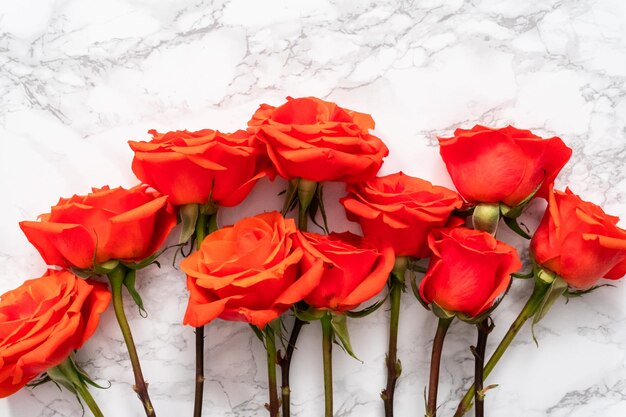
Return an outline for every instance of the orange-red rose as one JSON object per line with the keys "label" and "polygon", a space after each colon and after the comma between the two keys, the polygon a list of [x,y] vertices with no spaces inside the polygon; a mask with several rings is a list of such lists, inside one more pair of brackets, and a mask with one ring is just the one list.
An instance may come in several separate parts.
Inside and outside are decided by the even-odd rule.
{"label": "orange-red rose", "polygon": [[163,194],[170,196],[170,200],[175,206],[194,203],[201,204],[212,202],[222,206],[234,206],[239,204],[249,193],[257,181],[268,173],[269,164],[262,148],[254,145],[257,141],[248,132],[240,130],[229,134],[211,130],[202,130],[194,132],[184,131],[175,131],[162,134],[150,129],[153,139],[149,142],[128,141],[135,154],[132,165],[133,172],[143,182],[150,185]]}
{"label": "orange-red rose", "polygon": [[427,239],[432,254],[428,270],[420,285],[420,295],[426,304],[434,303],[451,312],[458,312],[474,317],[491,307],[495,299],[505,291],[511,281],[511,274],[520,269],[521,265],[516,249],[497,240],[488,233],[462,227],[434,230]]}
{"label": "orange-red rose", "polygon": [[97,264],[113,259],[133,262],[140,261],[154,254],[177,223],[175,211],[165,196],[161,196],[144,185],[139,185],[128,190],[120,187],[111,190],[107,185],[100,189],[94,188],[92,193],[85,196],[74,196],[70,198],[61,198],[57,204],[51,208],[51,212],[40,215],[40,221],[23,221],[19,225],[28,239],[40,253],[47,264],[67,267],[90,268],[94,266],[94,259]]}
{"label": "orange-red rose", "polygon": [[377,173],[388,150],[379,138],[368,133],[374,126],[374,120],[368,115],[341,108],[334,103],[321,100],[313,97],[295,98],[288,97],[286,103],[278,107],[262,104],[248,123],[249,127],[266,146],[268,154],[280,175],[286,179],[301,178],[313,181],[334,181],[355,182],[367,180]]}
{"label": "orange-red rose", "polygon": [[181,262],[181,267],[187,275],[187,285],[190,292],[190,298],[183,323],[196,327],[202,326],[219,317],[226,320],[245,321],[261,328],[287,310],[295,303],[302,300],[319,282],[321,274],[321,262],[314,262],[304,275],[299,276],[298,264],[303,255],[296,238],[298,232],[292,219],[284,219],[279,212],[271,212],[243,219],[232,225],[212,233],[205,238],[199,250]]}
{"label": "orange-red rose", "polygon": [[108,306],[111,296],[105,284],[79,278],[69,272],[48,270],[42,277],[25,281],[21,286],[0,296],[0,397],[5,397],[14,393],[40,374],[64,361],[74,350],[79,349],[94,332],[99,322],[100,315]]}
{"label": "orange-red rose", "polygon": [[396,256],[404,256],[427,257],[429,252],[426,242],[429,231],[435,228],[444,226],[453,210],[462,206],[462,201],[458,194],[444,187],[434,186],[427,181],[400,173],[375,178],[364,183],[350,184],[347,188],[349,195],[341,200],[347,212],[348,219],[359,222],[365,235],[374,237],[390,243],[394,249]]}
{"label": "orange-red rose", "polygon": [[617,227],[619,218],[605,214],[600,207],[592,203],[584,201],[568,189],[564,192],[555,190],[550,196],[547,210],[538,228],[533,236],[530,247],[533,258],[540,265],[556,273],[574,288],[586,289],[592,286],[602,277],[615,280],[626,275],[626,230]]}
{"label": "orange-red rose", "polygon": [[340,312],[352,310],[362,303],[370,299],[376,295],[384,288],[395,261],[393,250],[389,245],[373,241],[348,232],[325,235],[305,232],[299,235],[304,251],[304,255],[301,262],[301,268],[305,271],[311,269],[321,260],[323,264],[323,274],[319,285],[304,299],[308,304],[317,309],[326,309]]}
{"label": "orange-red rose", "polygon": [[468,201],[475,203],[493,203],[502,202],[512,207],[517,205],[531,195],[534,190],[541,185],[536,195],[547,199],[548,192],[557,175],[569,159],[572,152],[559,137],[544,139],[527,130],[518,129],[510,126],[500,129],[494,129],[477,125],[469,130],[457,129],[452,138],[439,138],[440,152],[454,184],[461,195]]}

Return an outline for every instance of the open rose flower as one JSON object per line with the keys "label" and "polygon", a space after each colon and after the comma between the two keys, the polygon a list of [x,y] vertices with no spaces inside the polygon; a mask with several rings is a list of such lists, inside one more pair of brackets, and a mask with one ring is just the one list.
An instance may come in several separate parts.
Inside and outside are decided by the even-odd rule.
{"label": "open rose flower", "polygon": [[497,240],[488,233],[476,230],[460,227],[449,229],[436,229],[427,238],[432,254],[428,270],[420,285],[420,296],[426,304],[434,303],[451,312],[461,312],[473,318],[491,307],[494,302],[508,287],[512,274],[521,268],[521,263],[515,248]]}
{"label": "open rose flower", "polygon": [[373,241],[348,232],[325,235],[305,232],[299,235],[305,252],[301,262],[301,269],[306,271],[312,268],[321,260],[323,264],[323,273],[320,283],[305,299],[308,304],[317,309],[325,309],[337,312],[349,311],[378,294],[384,288],[395,261],[393,250],[389,245]]}
{"label": "open rose flower", "polygon": [[317,182],[332,181],[359,182],[371,178],[377,173],[388,150],[380,139],[370,134],[369,129],[374,129],[374,120],[368,115],[341,108],[334,103],[321,100],[313,97],[295,98],[288,97],[286,103],[278,107],[262,104],[248,123],[250,131],[255,132],[259,140],[266,144],[268,154],[280,175],[286,179],[301,178]]}
{"label": "open rose flower", "polygon": [[428,181],[406,175],[401,172],[382,177],[378,177],[363,183],[349,184],[347,188],[349,195],[341,200],[350,220],[359,222],[365,235],[374,237],[387,242],[393,246],[396,256],[426,257],[430,253],[426,242],[429,231],[445,225],[453,210],[461,207],[463,203],[458,194],[444,187],[434,186]]}
{"label": "open rose flower", "polygon": [[21,286],[0,296],[0,397],[5,397],[14,393],[40,374],[64,361],[74,350],[79,349],[94,332],[98,325],[101,313],[105,311],[110,301],[111,296],[105,284],[79,278],[67,271],[48,270],[42,277],[25,281]]}
{"label": "open rose flower", "polygon": [[269,162],[261,147],[253,145],[258,142],[248,132],[240,130],[230,134],[212,130],[202,130],[194,132],[184,131],[176,131],[165,133],[149,130],[154,138],[148,142],[128,141],[135,154],[132,165],[133,172],[143,182],[150,185],[163,194],[168,195],[172,204],[176,205],[195,204],[215,203],[221,206],[234,206],[239,204],[249,193],[257,181],[268,173]]}
{"label": "open rose flower", "polygon": [[28,239],[40,253],[48,265],[56,265],[66,267],[90,268],[97,264],[113,259],[117,259],[130,262],[138,262],[154,254],[164,242],[169,233],[175,226],[177,221],[175,211],[166,196],[161,196],[144,185],[139,185],[128,190],[120,187],[111,189],[107,186],[96,188],[89,195],[60,199],[56,206],[52,207],[51,212],[39,216],[40,221],[24,221],[19,224]]}
{"label": "open rose flower", "polygon": [[452,138],[439,138],[440,152],[452,180],[460,194],[468,201],[474,203],[495,203],[502,202],[511,207],[518,205],[528,197],[541,185],[536,195],[545,199],[557,175],[570,158],[572,150],[566,146],[559,137],[544,139],[527,130],[523,130],[510,126],[498,129],[476,125],[471,130],[457,129]]}
{"label": "open rose flower", "polygon": [[530,247],[533,258],[540,265],[554,272],[574,288],[583,289],[591,287],[601,278],[618,279],[626,275],[626,230],[617,227],[620,218],[608,215],[597,205],[584,201],[568,189],[564,192],[556,191],[550,195],[548,207],[542,220],[532,239]]}
{"label": "open rose flower", "polygon": [[199,250],[181,262],[181,268],[187,275],[187,285],[191,295],[183,323],[196,327],[203,326],[218,317],[225,320],[246,321],[261,328],[287,310],[295,303],[302,300],[319,282],[321,274],[321,262],[313,262],[310,269],[299,277],[298,264],[303,255],[303,250],[298,246],[296,225],[292,219],[284,219],[279,212],[271,212],[243,219],[231,226],[215,231],[205,238]]}

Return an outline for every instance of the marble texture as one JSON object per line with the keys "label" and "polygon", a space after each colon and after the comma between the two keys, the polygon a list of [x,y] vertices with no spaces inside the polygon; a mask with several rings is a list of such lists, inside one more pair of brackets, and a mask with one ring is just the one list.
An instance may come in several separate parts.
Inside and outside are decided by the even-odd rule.
{"label": "marble texture", "polygon": [[[92,185],[135,185],[127,139],[148,139],[147,130],[217,128],[226,131],[242,128],[259,103],[281,104],[285,96],[316,95],[375,117],[377,133],[391,149],[381,172],[402,171],[451,187],[434,138],[477,123],[500,126],[511,123],[544,135],[559,135],[575,152],[556,183],[604,207],[608,212],[626,219],[626,3],[621,0],[542,1],[516,0],[332,1],[274,0],[176,1],[112,0],[104,2],[26,0],[0,2],[0,231],[0,293],[42,273],[45,266],[17,227],[20,220],[35,218],[63,196],[87,192]],[[623,417],[626,413],[626,285],[619,283],[579,299],[559,303],[536,330],[540,348],[535,347],[527,327],[487,382],[500,384],[487,395],[487,413],[492,416],[527,417]],[[128,309],[154,405],[160,417],[192,415],[193,331],[180,325],[186,302],[184,280],[169,254],[161,267],[141,271],[138,281],[150,317],[143,319],[132,308]],[[206,416],[265,416],[266,384],[264,349],[246,325],[216,321],[208,327],[205,409]],[[350,322],[353,344],[362,364],[336,350],[334,363],[336,416],[381,417],[387,314],[383,308],[368,318]],[[107,416],[138,417],[143,412],[131,388],[132,374],[112,311],[107,311],[99,329],[78,356],[95,379],[112,384],[108,390],[92,390]],[[423,397],[435,321],[409,294],[403,298],[399,355],[404,369],[397,391],[397,417],[423,416]],[[293,415],[304,417],[321,416],[323,404],[319,324],[304,329],[293,365]],[[450,415],[472,374],[473,365],[468,346],[475,341],[472,327],[455,322],[446,341],[440,388],[441,416]],[[7,417],[77,417],[83,414],[72,396],[51,386],[43,386],[0,400],[0,415]],[[241,207],[222,211],[220,221],[224,225],[246,215],[279,207],[283,181],[261,183]],[[489,348],[501,337],[531,291],[528,282],[517,282],[495,315],[496,326]],[[343,187],[330,183],[327,198],[333,230],[359,230],[347,222],[335,202]],[[523,221],[533,229],[544,207],[537,202],[526,213]],[[523,242],[504,230],[499,237],[523,248]]]}

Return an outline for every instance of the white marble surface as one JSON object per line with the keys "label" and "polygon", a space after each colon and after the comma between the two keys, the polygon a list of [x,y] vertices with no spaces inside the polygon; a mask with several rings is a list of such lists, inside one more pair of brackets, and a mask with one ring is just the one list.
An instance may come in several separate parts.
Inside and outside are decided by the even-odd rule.
{"label": "white marble surface", "polygon": [[[157,2],[142,0],[79,1],[23,0],[0,2],[0,271],[2,292],[42,273],[45,265],[17,228],[20,220],[33,219],[62,196],[87,192],[92,185],[134,185],[127,139],[146,139],[148,128],[161,130],[215,128],[226,131],[242,128],[259,103],[280,104],[285,96],[316,95],[374,116],[378,133],[391,149],[382,172],[402,171],[451,186],[435,145],[435,136],[478,123],[500,126],[510,123],[548,135],[560,135],[575,152],[556,185],[567,185],[587,199],[603,205],[608,212],[626,219],[626,3],[621,0],[344,1],[246,0]],[[487,381],[501,385],[487,395],[487,415],[517,417],[623,417],[626,413],[626,285],[620,283],[566,304],[560,302],[537,329],[540,346],[537,350],[526,327],[502,364]],[[166,260],[162,269],[144,270],[138,280],[150,317],[142,319],[132,310],[131,321],[159,417],[192,415],[193,332],[180,324],[186,300],[183,276]],[[208,330],[205,416],[265,416],[266,382],[263,348],[246,325],[216,321]],[[335,396],[337,416],[382,416],[383,361],[386,342],[386,312],[381,310],[369,318],[351,323],[353,343],[362,364],[335,350]],[[113,314],[108,310],[98,331],[79,354],[92,376],[111,383],[111,389],[93,391],[107,416],[134,417],[143,413],[130,387],[132,376]],[[402,309],[400,352],[404,371],[397,392],[397,417],[423,415],[423,394],[435,320],[410,296],[404,297]],[[293,416],[309,417],[322,415],[321,333],[316,323],[305,328],[293,366]],[[440,392],[441,416],[450,414],[473,370],[468,344],[475,342],[473,328],[456,322],[446,342]],[[47,385],[0,400],[0,415],[7,417],[81,416],[72,396]],[[284,183],[262,183],[240,209],[223,210],[223,225],[247,214],[280,207],[277,195]],[[503,334],[529,292],[528,283],[518,282],[495,316],[497,326],[489,347]],[[332,186],[326,204],[334,210],[331,228],[358,230],[341,216],[335,204],[342,187]],[[535,225],[542,209],[539,203],[526,216],[527,225]],[[522,244],[504,231],[500,238]]]}

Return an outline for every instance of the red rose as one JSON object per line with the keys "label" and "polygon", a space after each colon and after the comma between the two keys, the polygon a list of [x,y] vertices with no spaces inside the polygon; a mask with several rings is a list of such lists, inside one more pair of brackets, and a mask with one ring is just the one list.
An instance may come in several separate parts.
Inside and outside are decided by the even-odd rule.
{"label": "red rose", "polygon": [[94,266],[94,260],[98,264],[114,259],[132,262],[140,261],[154,254],[164,242],[169,233],[176,224],[176,215],[166,196],[161,196],[144,185],[140,185],[128,190],[120,187],[113,189],[106,186],[100,189],[94,188],[92,193],[85,196],[74,196],[70,198],[61,198],[56,206],[52,207],[51,212],[39,216],[40,221],[24,221],[19,224],[29,241],[34,245],[48,265],[55,265],[67,267],[90,268]]}
{"label": "red rose", "polygon": [[470,130],[457,129],[452,138],[439,138],[440,152],[454,184],[461,195],[468,201],[475,203],[495,203],[502,202],[511,207],[516,206],[528,197],[541,184],[536,196],[547,198],[548,192],[557,175],[573,153],[558,137],[544,139],[527,130],[522,130],[509,126],[499,130],[477,125]]}
{"label": "red rose", "polygon": [[420,295],[426,304],[434,303],[450,312],[458,312],[474,317],[491,307],[495,299],[507,289],[511,279],[510,275],[521,268],[521,263],[515,248],[497,240],[488,233],[476,230],[459,227],[458,228],[433,230],[427,239],[432,253],[428,270],[420,285]]}
{"label": "red rose", "polygon": [[170,200],[175,206],[194,203],[201,204],[212,202],[222,206],[236,206],[249,194],[256,181],[268,173],[266,157],[258,146],[254,146],[253,138],[250,133],[241,130],[228,134],[210,130],[201,130],[196,132],[178,131],[161,134],[154,130],[149,130],[154,138],[149,142],[141,142],[129,141],[129,145],[135,152],[132,167],[133,171],[141,181],[152,186],[163,194],[170,196]]}
{"label": "red rose", "polygon": [[306,271],[312,268],[321,260],[324,268],[320,283],[304,300],[311,306],[317,309],[327,309],[338,312],[349,311],[378,294],[384,288],[395,261],[393,250],[389,245],[376,245],[369,239],[360,237],[349,232],[322,235],[304,232],[300,235],[301,243],[304,250],[304,255],[301,262],[301,269]]}
{"label": "red rose", "polygon": [[393,246],[396,256],[428,257],[429,252],[426,242],[429,231],[434,228],[443,227],[454,209],[462,206],[462,201],[458,194],[444,187],[434,186],[428,181],[406,175],[401,172],[382,177],[378,177],[361,184],[350,184],[347,188],[349,195],[341,200],[347,212],[348,219],[359,222],[365,235],[374,237],[388,242]]}
{"label": "red rose", "polygon": [[79,349],[94,332],[99,322],[100,314],[105,311],[110,301],[111,296],[105,284],[89,280],[83,280],[66,271],[48,270],[42,277],[25,281],[21,286],[0,296],[0,397],[5,397],[14,393],[40,374],[64,361],[74,350]]}
{"label": "red rose", "polygon": [[252,132],[256,133],[259,140],[266,144],[268,154],[280,175],[286,179],[301,178],[313,181],[335,181],[354,182],[363,181],[372,177],[377,173],[388,150],[379,138],[368,133],[374,126],[374,120],[368,115],[341,108],[334,103],[311,97],[293,99],[288,96],[286,103],[278,107],[262,104],[248,123]]}
{"label": "red rose", "polygon": [[213,232],[205,238],[199,250],[181,262],[181,267],[187,275],[187,285],[190,292],[190,298],[183,323],[196,327],[202,326],[219,317],[226,320],[245,321],[261,328],[287,310],[295,303],[302,300],[319,282],[321,271],[321,262],[316,263],[302,276],[298,277],[298,264],[303,255],[302,249],[298,247],[296,226],[292,219],[284,219],[279,212],[271,212],[243,219],[233,225]]}
{"label": "red rose", "polygon": [[618,279],[626,275],[626,231],[616,226],[620,218],[608,215],[597,205],[584,201],[568,189],[564,192],[555,190],[550,196],[548,207],[542,220],[532,239],[530,246],[532,256],[538,264],[554,272],[567,282],[570,286],[583,289],[591,287],[599,278]]}

